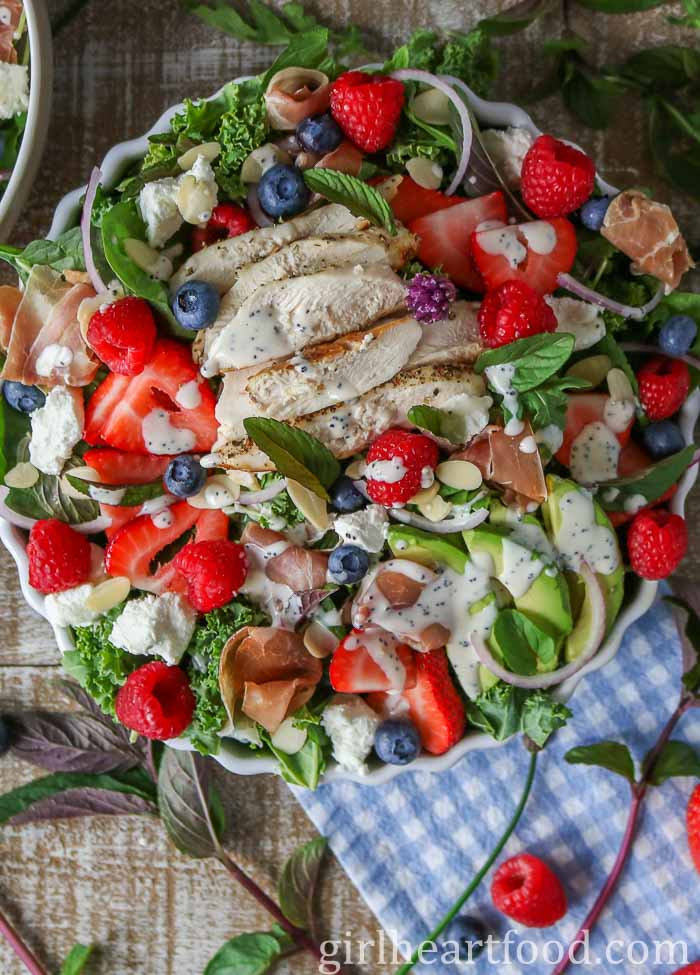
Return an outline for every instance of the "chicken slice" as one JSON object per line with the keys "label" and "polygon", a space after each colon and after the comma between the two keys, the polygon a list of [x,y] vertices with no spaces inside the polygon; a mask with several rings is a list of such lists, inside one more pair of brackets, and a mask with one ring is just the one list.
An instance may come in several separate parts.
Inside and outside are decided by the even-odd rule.
{"label": "chicken slice", "polygon": [[246,438],[242,420],[251,416],[269,416],[285,422],[293,419],[357,397],[386,382],[404,367],[421,337],[421,327],[414,319],[407,317],[380,324],[364,332],[355,332],[329,343],[312,347],[294,358],[258,371],[253,368],[226,373],[216,412],[222,439],[231,440]]}
{"label": "chicken slice", "polygon": [[[339,458],[349,457],[362,450],[383,431],[397,425],[406,425],[408,411],[414,405],[427,405],[438,408],[446,407],[459,394],[483,395],[485,389],[483,379],[466,366],[441,365],[400,372],[389,381],[347,404],[336,405],[299,418],[292,424],[320,440]],[[264,471],[274,469],[269,460],[251,441],[226,442],[220,437],[215,449],[221,457],[222,466],[236,469]]]}
{"label": "chicken slice", "polygon": [[272,283],[259,289],[236,311],[231,310],[228,294],[222,301],[218,318],[212,328],[222,327],[213,342],[202,369],[203,373],[210,376],[227,369],[243,368],[286,357],[307,347],[316,345],[365,327],[404,308],[405,284],[388,265],[380,264],[367,267],[331,269],[314,274]]}
{"label": "chicken slice", "polygon": [[368,220],[354,216],[344,205],[331,204],[308,212],[281,224],[252,230],[238,236],[220,241],[193,254],[170,280],[171,293],[189,279],[209,282],[223,295],[232,287],[241,268],[265,258],[293,241],[313,236],[320,237],[346,235],[368,228]]}
{"label": "chicken slice", "polygon": [[408,362],[408,368],[416,368],[427,365],[474,362],[483,349],[477,318],[479,303],[459,301],[453,305],[449,319],[423,325],[421,340]]}

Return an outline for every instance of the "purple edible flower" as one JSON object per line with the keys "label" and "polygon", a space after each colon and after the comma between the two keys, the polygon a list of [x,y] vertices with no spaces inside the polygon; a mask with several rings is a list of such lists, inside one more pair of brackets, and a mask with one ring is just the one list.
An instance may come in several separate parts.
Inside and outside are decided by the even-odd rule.
{"label": "purple edible flower", "polygon": [[406,302],[408,308],[420,323],[430,323],[446,319],[448,315],[450,306],[456,299],[456,288],[447,277],[435,274],[419,273],[413,278],[408,287]]}

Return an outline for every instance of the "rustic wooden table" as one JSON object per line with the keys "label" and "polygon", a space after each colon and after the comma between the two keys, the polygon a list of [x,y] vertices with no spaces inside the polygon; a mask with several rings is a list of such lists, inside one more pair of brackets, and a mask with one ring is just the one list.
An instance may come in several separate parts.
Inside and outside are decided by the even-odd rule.
{"label": "rustic wooden table", "polygon": [[[5,829],[0,832],[0,903],[52,972],[75,941],[94,942],[101,947],[89,971],[106,975],[198,975],[216,949],[237,931],[263,929],[268,920],[216,864],[185,859],[172,848],[158,822],[126,817]],[[197,23],[173,0],[93,1],[56,39],[53,117],[46,149],[31,200],[13,238],[19,244],[44,233],[60,195],[80,183],[113,143],[140,134],[168,106],[187,96],[208,94],[230,78],[261,69],[270,61],[270,51],[240,44]],[[273,889],[275,873],[287,855],[315,832],[283,782],[271,777],[228,779],[223,783],[232,823],[230,842],[237,858],[267,889]],[[0,705],[63,707],[54,686],[60,662],[49,627],[24,604],[9,555],[0,550],[0,600],[3,638],[0,644]],[[400,3],[395,0],[333,0],[318,6],[329,23],[341,24],[349,18],[368,32],[379,50],[387,51],[414,27],[466,28],[478,18],[508,4],[486,0],[467,5],[455,0],[426,0]],[[697,35],[668,26],[665,8],[633,16],[605,17],[574,8],[570,25],[591,41],[601,64],[655,42],[697,43]],[[606,134],[575,133],[601,163],[612,183],[657,185],[643,148],[642,120],[637,110],[625,108],[618,128]],[[327,869],[321,894],[323,929],[329,936],[378,937],[376,922],[340,869],[334,863]],[[561,16],[554,13],[526,33],[504,42],[502,94],[512,98],[542,75],[541,41],[561,32]],[[555,101],[537,105],[534,114],[548,130],[574,137],[574,126]],[[2,792],[32,778],[32,768],[6,758],[1,767]],[[673,204],[690,235],[697,240],[698,208],[677,196]],[[21,975],[23,968],[0,942],[0,973]],[[700,581],[700,552],[693,545],[684,571]],[[298,957],[280,966],[280,971],[313,972],[314,964]],[[66,8],[66,0],[48,0],[54,18]],[[700,505],[699,493],[689,512],[693,535]],[[376,973],[389,972],[391,967],[376,965]]]}

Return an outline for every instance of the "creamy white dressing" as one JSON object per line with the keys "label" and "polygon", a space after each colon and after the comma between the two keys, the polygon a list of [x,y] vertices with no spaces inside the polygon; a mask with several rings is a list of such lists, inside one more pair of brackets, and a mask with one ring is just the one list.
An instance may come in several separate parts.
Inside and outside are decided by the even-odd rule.
{"label": "creamy white dressing", "polygon": [[367,479],[380,481],[386,483],[397,483],[406,475],[407,469],[400,457],[394,457],[388,460],[376,460],[367,465],[365,473]]}
{"label": "creamy white dressing", "polygon": [[165,494],[155,498],[150,499],[143,503],[139,511],[139,515],[153,515],[167,508],[179,500],[174,496]]}
{"label": "creamy white dressing", "polygon": [[543,528],[535,518],[524,518],[517,509],[508,507],[506,515],[506,520],[511,529],[510,536],[512,541],[539,555],[545,563],[553,562],[556,557],[554,548]]}
{"label": "creamy white dressing", "polygon": [[501,542],[501,553],[502,566],[501,571],[497,573],[493,558],[487,551],[480,551],[471,553],[472,560],[477,567],[489,577],[498,579],[501,584],[509,591],[514,598],[520,598],[528,591],[532,584],[542,571],[545,563],[525,547],[508,537],[502,537]]}
{"label": "creamy white dressing", "polygon": [[626,498],[623,504],[624,511],[629,514],[635,514],[649,503],[646,497],[641,494],[635,494]]}
{"label": "creamy white dressing", "polygon": [[163,409],[154,409],[142,420],[142,434],[145,445],[149,453],[157,455],[169,455],[183,453],[193,449],[196,442],[196,437],[192,430],[184,428],[178,428],[172,425],[169,412]]}
{"label": "creamy white dressing", "polygon": [[126,492],[126,488],[114,488],[102,487],[91,483],[88,489],[89,496],[92,500],[109,505],[119,505]]}
{"label": "creamy white dressing", "polygon": [[595,572],[606,575],[613,573],[619,565],[619,557],[616,538],[614,532],[606,526],[596,524],[594,504],[592,498],[581,490],[573,490],[560,497],[558,501],[561,517],[561,523],[555,542],[560,558],[566,569],[576,572],[580,571],[582,563],[586,562]]}
{"label": "creamy white dressing", "polygon": [[178,390],[175,396],[175,402],[184,409],[189,410],[196,409],[201,404],[202,396],[199,381],[195,379],[189,381],[181,386]]}
{"label": "creamy white dressing", "polygon": [[633,400],[615,400],[611,397],[607,399],[604,408],[604,422],[613,432],[618,433],[625,431],[634,418],[635,412],[635,405]]}
{"label": "creamy white dressing", "polygon": [[546,221],[534,221],[526,223],[520,224],[518,228],[521,234],[525,237],[528,246],[534,253],[545,256],[551,253],[555,248],[557,241],[557,234],[552,224]]}
{"label": "creamy white dressing", "polygon": [[424,466],[421,471],[421,479],[420,483],[423,490],[430,488],[434,482],[435,478],[433,469],[429,466]]}
{"label": "creamy white dressing", "polygon": [[617,476],[621,446],[614,432],[603,422],[597,421],[585,426],[572,443],[569,466],[573,478],[580,484],[590,485],[609,480]]}
{"label": "creamy white dressing", "polygon": [[[521,242],[518,236],[518,226],[501,225],[490,228],[479,234],[477,239],[479,247],[488,254],[505,258],[511,268],[515,269],[527,258],[527,249]],[[494,220],[488,223],[496,223]]]}
{"label": "creamy white dressing", "polygon": [[537,442],[533,436],[526,436],[521,441],[518,446],[519,451],[526,454],[532,454],[536,452],[537,448]]}
{"label": "creamy white dressing", "polygon": [[248,571],[243,585],[239,591],[263,607],[272,619],[272,625],[284,629],[294,629],[304,615],[300,597],[287,584],[274,582],[266,575],[266,563],[286,550],[292,544],[285,539],[263,548],[249,543],[244,546],[248,563]]}
{"label": "creamy white dressing", "polygon": [[164,508],[163,510],[151,515],[151,519],[154,526],[159,529],[166,529],[172,526],[174,522],[174,515],[168,508]]}
{"label": "creamy white dressing", "polygon": [[217,453],[211,453],[205,455],[200,458],[200,466],[206,469],[211,469],[220,466],[223,459],[222,455]]}
{"label": "creamy white dressing", "polygon": [[537,442],[545,445],[553,455],[561,448],[563,441],[563,430],[555,424],[550,424],[538,430],[535,434],[535,438]]}
{"label": "creamy white dressing", "polygon": [[74,358],[74,353],[69,347],[55,343],[48,345],[42,350],[37,359],[35,368],[38,375],[44,377],[48,377],[54,373],[61,373],[67,371],[70,367]]}
{"label": "creamy white dressing", "polygon": [[505,433],[509,436],[516,436],[523,432],[524,422],[516,417],[519,410],[519,399],[517,391],[513,386],[513,380],[515,373],[515,366],[511,363],[503,363],[488,367],[484,370],[489,386],[503,397],[503,405],[511,415],[505,426]]}

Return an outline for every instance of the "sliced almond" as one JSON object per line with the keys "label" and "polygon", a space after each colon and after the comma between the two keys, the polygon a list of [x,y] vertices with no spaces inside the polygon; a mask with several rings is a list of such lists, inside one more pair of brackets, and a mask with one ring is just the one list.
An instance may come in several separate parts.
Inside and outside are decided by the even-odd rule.
{"label": "sliced almond", "polygon": [[224,474],[209,477],[203,487],[197,494],[186,499],[191,506],[203,510],[219,510],[234,504],[240,495],[240,486]]}
{"label": "sliced almond", "polygon": [[290,162],[289,154],[273,143],[266,143],[251,152],[242,165],[240,176],[242,182],[247,184],[258,183],[263,175],[268,169],[277,164]]}
{"label": "sliced almond", "polygon": [[420,506],[421,505],[427,504],[435,498],[439,491],[439,485],[435,480],[428,488],[425,488],[416,493],[409,501],[409,503]]}
{"label": "sliced almond", "polygon": [[451,503],[446,501],[437,494],[434,498],[425,504],[418,505],[418,509],[421,514],[429,520],[433,522],[438,522],[443,520],[451,510],[453,506]]}
{"label": "sliced almond", "polygon": [[128,257],[139,267],[148,273],[158,264],[160,256],[156,250],[143,241],[135,238],[126,238],[123,242],[124,249]]}
{"label": "sliced almond", "polygon": [[430,88],[415,96],[411,101],[410,108],[419,119],[433,125],[447,125],[450,121],[450,102],[448,97],[442,92],[434,88]]}
{"label": "sliced almond", "polygon": [[70,474],[92,483],[100,483],[101,479],[97,470],[89,466],[82,466],[80,467],[71,468],[69,472]]}
{"label": "sliced almond", "polygon": [[260,487],[257,477],[252,473],[248,471],[238,470],[229,470],[226,475],[233,483],[252,491],[257,491]]}
{"label": "sliced almond", "polygon": [[176,197],[176,203],[181,215],[186,222],[195,225],[206,224],[210,218],[212,210],[217,202],[217,185],[202,180],[198,180],[190,174],[181,177]]}
{"label": "sliced almond", "polygon": [[610,358],[606,355],[597,355],[584,358],[570,367],[567,371],[567,375],[588,380],[592,386],[597,387],[603,382],[611,368],[612,364]]}
{"label": "sliced almond", "polygon": [[116,576],[108,579],[96,586],[85,602],[86,608],[94,612],[105,613],[121,603],[127,598],[131,588],[130,580],[126,577]]}
{"label": "sliced almond", "polygon": [[611,399],[616,402],[634,401],[634,392],[627,376],[623,370],[619,368],[611,368],[607,374],[607,384]]}
{"label": "sliced almond", "polygon": [[336,636],[326,627],[318,621],[314,620],[309,623],[305,630],[303,637],[304,645],[310,654],[317,659],[324,659],[331,655],[337,647],[339,642]]}
{"label": "sliced almond", "polygon": [[390,177],[377,184],[375,188],[385,200],[389,202],[393,199],[397,192],[403,178],[403,176],[399,174]]}
{"label": "sliced almond", "polygon": [[331,524],[326,502],[303,485],[292,479],[287,479],[287,489],[292,501],[310,523],[319,531],[326,531]]}
{"label": "sliced almond", "polygon": [[203,156],[207,161],[211,162],[218,157],[221,151],[221,145],[217,142],[210,142],[194,146],[179,157],[177,161],[180,168],[184,171],[188,171],[196,162],[198,157]]}
{"label": "sliced almond", "polygon": [[293,755],[299,752],[306,742],[307,738],[307,734],[306,730],[295,727],[292,718],[287,718],[280,725],[276,732],[272,734],[270,739],[273,746],[286,754]]}
{"label": "sliced almond", "polygon": [[4,482],[7,487],[20,489],[32,487],[39,479],[40,475],[38,469],[28,462],[21,462],[6,472]]}
{"label": "sliced almond", "polygon": [[438,465],[436,472],[437,477],[444,485],[460,490],[474,490],[480,487],[483,480],[481,472],[477,466],[470,462],[459,460],[448,460]]}
{"label": "sliced almond", "polygon": [[406,162],[406,169],[410,177],[420,186],[427,189],[438,189],[442,183],[443,173],[442,167],[437,163],[425,157],[414,157]]}
{"label": "sliced almond", "polygon": [[365,458],[359,458],[351,462],[347,467],[345,471],[346,476],[352,479],[358,479],[363,477],[367,466]]}

